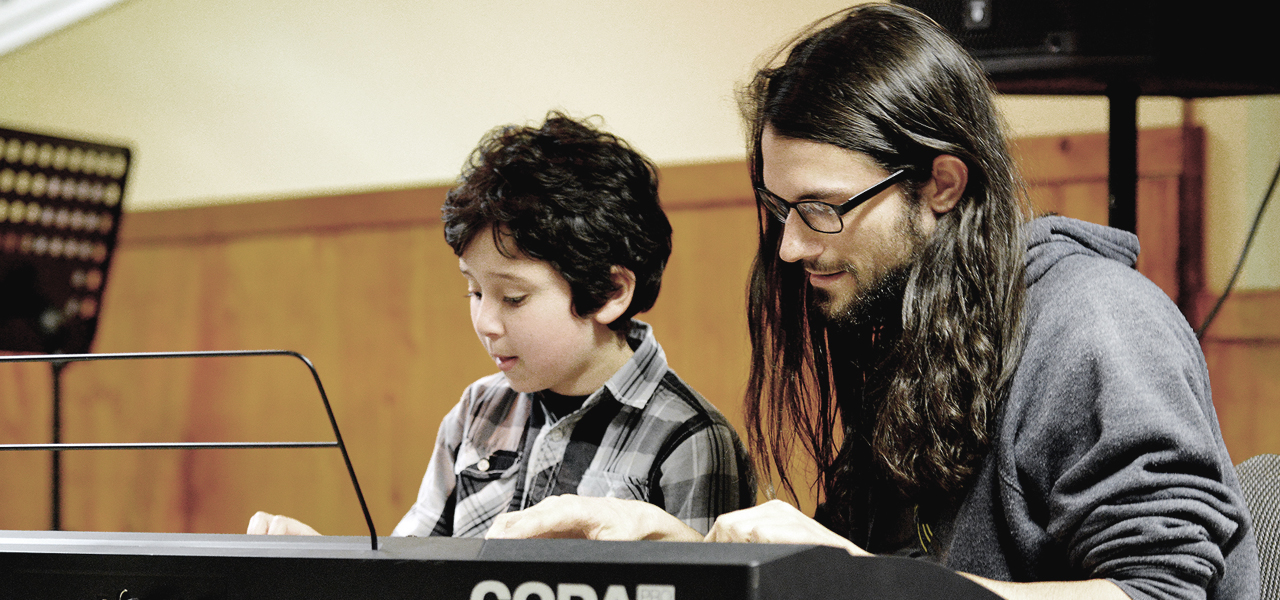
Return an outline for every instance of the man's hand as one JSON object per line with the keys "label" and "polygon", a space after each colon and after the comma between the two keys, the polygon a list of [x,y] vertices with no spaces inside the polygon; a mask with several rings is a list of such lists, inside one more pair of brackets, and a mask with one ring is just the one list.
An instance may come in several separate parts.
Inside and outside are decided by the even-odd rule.
{"label": "man's hand", "polygon": [[260,511],[251,517],[246,533],[253,535],[304,535],[317,536],[322,535],[311,527],[295,519],[281,515],[275,515]]}
{"label": "man's hand", "polygon": [[563,495],[548,497],[530,509],[499,515],[485,536],[490,539],[529,538],[576,538],[600,540],[623,540],[701,541],[703,536],[672,515],[651,504],[633,500]]}
{"label": "man's hand", "polygon": [[[816,544],[845,548],[853,555],[871,555],[863,549],[819,524],[789,504],[779,500],[773,500],[759,506],[726,514],[719,517],[706,537],[706,541]],[[1051,600],[1083,598],[1102,600],[1128,600],[1128,596],[1115,584],[1106,580],[1059,582],[1014,583],[993,580],[964,573],[958,573],[987,588],[1003,598],[1014,600]]]}
{"label": "man's hand", "polygon": [[985,587],[1003,598],[1010,600],[1072,600],[1080,598],[1087,598],[1091,600],[1130,600],[1130,598],[1119,586],[1108,580],[1096,579],[1083,581],[1015,583],[993,580],[965,573],[958,573]]}
{"label": "man's hand", "polygon": [[788,543],[793,544],[814,544],[842,547],[854,555],[870,555],[866,551],[839,535],[824,527],[788,503],[776,499],[755,507],[724,514],[719,517],[705,538],[708,542]]}

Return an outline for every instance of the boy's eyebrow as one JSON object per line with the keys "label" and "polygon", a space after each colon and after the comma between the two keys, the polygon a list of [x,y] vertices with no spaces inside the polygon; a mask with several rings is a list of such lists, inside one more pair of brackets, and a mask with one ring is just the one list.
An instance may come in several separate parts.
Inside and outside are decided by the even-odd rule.
{"label": "boy's eyebrow", "polygon": [[[527,283],[528,279],[519,275],[505,272],[493,272],[487,274],[490,276],[496,278],[519,283]],[[464,276],[473,277],[475,276],[468,269],[460,267],[460,271]]]}

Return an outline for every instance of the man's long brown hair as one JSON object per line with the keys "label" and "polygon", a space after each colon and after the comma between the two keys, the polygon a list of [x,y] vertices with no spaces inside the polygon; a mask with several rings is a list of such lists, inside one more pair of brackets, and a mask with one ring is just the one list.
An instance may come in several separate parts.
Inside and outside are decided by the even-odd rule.
{"label": "man's long brown hair", "polygon": [[933,234],[922,243],[908,269],[899,316],[885,324],[836,329],[811,308],[811,294],[802,265],[782,262],[777,255],[783,227],[763,209],[758,210],[759,246],[748,288],[753,360],[745,403],[749,443],[794,498],[791,452],[797,443],[818,466],[817,487],[835,524],[847,529],[871,481],[883,482],[920,504],[948,502],[962,495],[986,453],[1011,375],[1021,353],[1025,247],[1021,232],[1028,214],[989,83],[980,66],[929,18],[901,6],[875,4],[854,7],[819,21],[793,45],[783,64],[762,69],[741,95],[744,115],[751,127],[752,177],[762,187],[761,134],[767,126],[781,136],[830,144],[866,155],[888,172],[905,167],[913,174],[902,186],[909,199],[930,178],[933,159],[944,153],[961,158],[969,169],[967,188],[954,209],[940,217]]}

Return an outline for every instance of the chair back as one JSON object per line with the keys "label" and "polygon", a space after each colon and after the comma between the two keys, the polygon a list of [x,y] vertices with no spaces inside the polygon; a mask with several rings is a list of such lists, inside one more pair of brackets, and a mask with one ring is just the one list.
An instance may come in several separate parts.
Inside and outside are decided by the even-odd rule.
{"label": "chair back", "polygon": [[1280,598],[1280,454],[1259,454],[1248,459],[1236,467],[1245,500],[1251,513],[1258,546],[1261,569],[1261,598]]}

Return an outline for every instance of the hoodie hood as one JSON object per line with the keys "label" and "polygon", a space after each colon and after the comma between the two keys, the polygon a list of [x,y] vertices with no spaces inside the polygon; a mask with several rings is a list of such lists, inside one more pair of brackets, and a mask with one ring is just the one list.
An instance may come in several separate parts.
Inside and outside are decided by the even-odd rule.
{"label": "hoodie hood", "polygon": [[1034,284],[1053,266],[1065,257],[1076,255],[1098,256],[1119,262],[1130,268],[1134,267],[1140,246],[1136,235],[1121,230],[1061,216],[1037,218],[1027,225],[1026,232],[1028,245],[1026,275],[1028,285]]}

